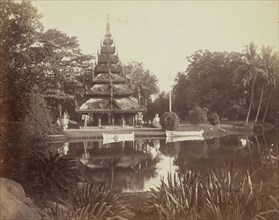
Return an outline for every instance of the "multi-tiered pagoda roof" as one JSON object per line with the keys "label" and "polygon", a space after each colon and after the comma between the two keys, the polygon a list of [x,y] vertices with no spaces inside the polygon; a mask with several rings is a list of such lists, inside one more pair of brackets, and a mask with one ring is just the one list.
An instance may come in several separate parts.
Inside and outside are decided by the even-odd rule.
{"label": "multi-tiered pagoda roof", "polygon": [[110,25],[108,20],[106,28],[106,33],[103,40],[101,47],[100,52],[98,52],[98,57],[93,76],[93,85],[86,93],[88,100],[80,106],[77,112],[82,113],[136,113],[140,112],[145,111],[145,108],[140,106],[138,100],[133,96],[134,92],[131,88],[126,79],[125,75],[123,74],[122,67],[119,61],[119,58],[116,52],[114,41],[111,36],[110,29]]}

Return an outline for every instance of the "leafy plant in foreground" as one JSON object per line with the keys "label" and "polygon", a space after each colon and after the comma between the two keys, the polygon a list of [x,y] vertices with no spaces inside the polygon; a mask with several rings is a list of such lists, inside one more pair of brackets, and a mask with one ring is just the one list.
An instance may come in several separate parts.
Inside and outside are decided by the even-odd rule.
{"label": "leafy plant in foreground", "polygon": [[63,207],[58,205],[55,210],[49,210],[50,216],[56,219],[63,220],[69,219],[74,220],[82,219],[93,220],[106,220],[115,217],[118,219],[126,219],[133,216],[133,213],[129,209],[128,205],[121,199],[112,191],[104,186],[97,187],[91,184],[85,184],[80,190],[76,191],[73,201],[73,205],[71,209],[67,210],[63,209]]}
{"label": "leafy plant in foreground", "polygon": [[60,156],[59,153],[46,150],[31,150],[25,158],[25,161],[22,167],[22,181],[26,187],[27,191],[41,195],[46,194],[51,194],[53,195],[61,193],[67,193],[73,190],[75,190],[78,183],[83,181],[83,178],[77,166],[78,166],[77,160],[68,156]]}
{"label": "leafy plant in foreground", "polygon": [[197,215],[201,205],[202,195],[200,194],[201,190],[201,178],[198,174],[188,171],[184,173],[179,175],[168,175],[167,181],[166,183],[162,180],[161,186],[156,189],[151,189],[151,193],[148,201],[146,204],[147,215],[152,219],[197,219]]}
{"label": "leafy plant in foreground", "polygon": [[204,219],[237,219],[241,220],[248,219],[275,219],[279,217],[278,202],[278,198],[268,195],[265,191],[262,184],[256,186],[252,184],[251,176],[248,172],[244,175],[238,177],[238,173],[232,173],[232,165],[230,171],[223,170],[218,174],[215,172],[209,172],[205,176],[201,176],[188,170],[183,172],[178,175],[169,175],[166,182],[162,180],[161,186],[156,189],[151,189],[151,194],[146,204],[146,209],[151,220],[152,219],[191,219],[195,220]]}

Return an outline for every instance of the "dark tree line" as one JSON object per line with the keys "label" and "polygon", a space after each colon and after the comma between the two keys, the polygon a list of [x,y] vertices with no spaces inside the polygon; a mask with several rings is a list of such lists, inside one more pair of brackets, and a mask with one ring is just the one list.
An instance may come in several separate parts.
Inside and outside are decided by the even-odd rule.
{"label": "dark tree line", "polygon": [[211,52],[207,50],[203,51],[199,50],[188,58],[189,65],[185,72],[177,74],[173,90],[174,102],[174,108],[181,118],[187,117],[189,111],[197,107],[206,108],[211,111],[216,112],[222,117],[233,119],[245,119],[247,124],[249,119],[256,122],[260,119],[264,121],[267,118],[273,120],[277,117],[276,113],[278,110],[278,82],[279,78],[278,69],[278,58],[270,47],[263,47],[259,54],[255,45],[251,42],[246,48],[243,53],[231,52]]}

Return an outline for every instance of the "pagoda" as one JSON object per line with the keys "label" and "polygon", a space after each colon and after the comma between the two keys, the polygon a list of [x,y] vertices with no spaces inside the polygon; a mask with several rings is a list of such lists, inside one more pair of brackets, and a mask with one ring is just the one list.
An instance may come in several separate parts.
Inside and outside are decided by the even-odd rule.
{"label": "pagoda", "polygon": [[146,111],[145,107],[140,106],[138,99],[133,96],[134,92],[129,85],[124,74],[123,75],[122,67],[119,61],[118,55],[116,54],[115,45],[110,32],[109,18],[107,18],[106,34],[105,35],[101,47],[100,54],[98,51],[98,58],[95,67],[92,79],[93,85],[86,93],[88,100],[81,105],[77,110],[77,112],[90,116],[90,121],[95,125],[101,126],[102,125],[119,125],[123,126],[126,124],[131,125],[135,125],[135,117],[137,113]]}

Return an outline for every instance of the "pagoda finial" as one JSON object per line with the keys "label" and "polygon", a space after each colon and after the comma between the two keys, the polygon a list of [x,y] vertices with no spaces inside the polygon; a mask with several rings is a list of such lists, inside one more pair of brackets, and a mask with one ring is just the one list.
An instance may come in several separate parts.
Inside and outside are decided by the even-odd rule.
{"label": "pagoda finial", "polygon": [[107,23],[106,30],[106,34],[110,34],[110,28],[109,19],[109,15],[107,12]]}

